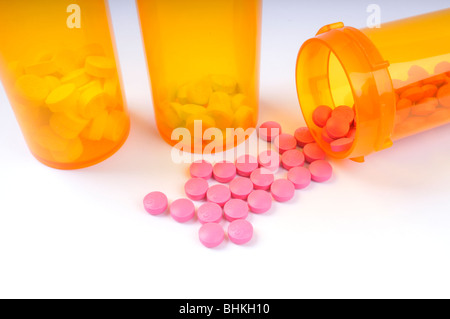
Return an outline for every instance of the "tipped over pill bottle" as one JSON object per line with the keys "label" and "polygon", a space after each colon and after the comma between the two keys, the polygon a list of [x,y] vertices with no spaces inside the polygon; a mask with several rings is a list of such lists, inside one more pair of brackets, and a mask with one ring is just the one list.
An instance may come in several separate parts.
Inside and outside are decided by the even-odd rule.
{"label": "tipped over pill bottle", "polygon": [[256,127],[258,114],[261,7],[261,0],[190,0],[137,0],[143,38],[151,82],[157,126],[162,137],[171,145],[178,145],[185,142],[184,149],[196,153],[201,152],[214,140],[223,144],[224,149],[234,146],[234,138],[227,144],[227,129],[241,128],[245,130]]}
{"label": "tipped over pill bottle", "polygon": [[347,26],[342,23],[331,24],[321,28],[315,37],[306,41],[301,48],[297,59],[296,76],[298,97],[305,120],[317,142],[333,158],[350,158],[361,163],[366,155],[392,146],[394,141],[450,122],[450,9],[443,10],[396,21],[381,24],[380,27],[359,29]]}
{"label": "tipped over pill bottle", "polygon": [[124,101],[109,21],[109,13],[104,0],[55,1],[51,0],[36,1],[32,0],[8,1],[1,0],[0,5],[0,76],[11,105],[30,150],[35,157],[44,164],[57,169],[78,169],[96,164],[104,160],[116,152],[126,140],[129,130],[129,119]]}

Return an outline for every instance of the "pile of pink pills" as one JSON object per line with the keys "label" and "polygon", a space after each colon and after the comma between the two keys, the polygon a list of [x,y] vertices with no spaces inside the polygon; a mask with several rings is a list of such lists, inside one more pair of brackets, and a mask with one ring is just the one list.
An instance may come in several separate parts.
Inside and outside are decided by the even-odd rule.
{"label": "pile of pink pills", "polygon": [[321,137],[326,143],[330,144],[331,150],[335,152],[343,152],[347,151],[352,147],[355,137],[356,132],[355,119],[355,113],[354,108],[344,105],[339,106],[332,110],[329,106],[321,105],[314,110],[312,118],[315,125],[322,129]]}
{"label": "pile of pink pills", "polygon": [[[258,131],[260,139],[273,143],[275,150],[268,150],[261,152],[258,156],[246,155],[238,157],[235,163],[224,161],[219,162],[214,165],[204,160],[193,162],[190,167],[191,178],[187,181],[184,188],[187,198],[178,199],[169,204],[167,196],[160,192],[153,192],[144,197],[144,209],[152,215],[160,215],[169,210],[170,216],[179,223],[185,223],[192,220],[196,217],[201,224],[198,235],[200,241],[206,248],[215,248],[222,244],[226,239],[237,245],[243,245],[251,241],[254,230],[253,226],[247,219],[250,213],[255,214],[262,214],[267,212],[271,209],[273,200],[280,202],[287,202],[295,196],[295,190],[304,189],[313,181],[318,182],[324,182],[332,178],[332,167],[325,159],[325,154],[315,142],[308,128],[304,127],[297,129],[294,135],[283,133],[280,125],[276,122],[270,121],[261,125]],[[287,172],[284,178],[275,178],[274,174],[280,167]],[[201,202],[200,206],[196,209],[193,201]],[[212,185],[208,181],[212,179],[218,182]],[[226,234],[222,224],[228,224]],[[324,116],[323,122],[330,120]]]}

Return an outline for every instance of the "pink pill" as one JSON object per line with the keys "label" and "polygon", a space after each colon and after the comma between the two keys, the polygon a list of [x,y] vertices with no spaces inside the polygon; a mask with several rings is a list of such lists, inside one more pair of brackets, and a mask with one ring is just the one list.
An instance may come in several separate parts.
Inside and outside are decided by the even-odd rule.
{"label": "pink pill", "polygon": [[281,134],[282,130],[281,125],[278,123],[274,121],[269,121],[264,123],[260,126],[260,127],[258,131],[259,133],[259,137],[264,140],[267,141],[271,142],[275,137]]}
{"label": "pink pill", "polygon": [[316,182],[324,182],[328,180],[332,177],[332,168],[330,164],[326,161],[322,160],[318,160],[310,164],[309,169],[311,173],[312,180]]}
{"label": "pink pill", "polygon": [[228,236],[231,242],[238,245],[243,245],[247,243],[252,239],[254,230],[252,224],[246,220],[240,219],[241,220],[236,220],[231,223],[230,224],[228,228]]}
{"label": "pink pill", "polygon": [[294,150],[290,150],[283,153],[281,157],[282,166],[287,170],[289,170],[292,168],[305,165],[304,164],[305,160],[304,154],[299,150],[295,149]]}
{"label": "pink pill", "polygon": [[165,194],[164,194],[160,192],[153,192],[149,194],[144,198],[144,207],[147,212],[152,215],[159,215],[163,213],[167,210],[168,206],[168,200]]}
{"label": "pink pill", "polygon": [[238,174],[245,177],[249,177],[252,172],[259,167],[258,161],[257,160],[254,156],[248,155],[244,155],[237,158],[235,166],[236,166],[236,170]]}
{"label": "pink pill", "polygon": [[267,150],[259,154],[258,158],[258,162],[260,166],[267,169],[271,171],[274,171],[279,168],[280,164],[280,157],[279,153],[271,150]]}
{"label": "pink pill", "polygon": [[245,219],[248,217],[249,209],[248,204],[244,201],[240,199],[231,199],[225,204],[224,209],[224,214],[226,219],[231,222],[235,220],[241,219]]}
{"label": "pink pill", "polygon": [[325,159],[326,155],[325,153],[320,147],[317,143],[310,143],[312,144],[307,144],[303,149],[304,157],[305,155],[305,160],[309,163],[311,163],[317,160],[321,160]]}
{"label": "pink pill", "polygon": [[197,161],[191,164],[190,169],[190,173],[192,178],[197,178],[210,179],[212,176],[213,168],[212,164],[204,160],[200,160],[202,161]]}
{"label": "pink pill", "polygon": [[303,189],[310,185],[311,179],[311,174],[309,170],[307,168],[303,167],[295,167],[290,170],[289,169],[288,175],[287,177],[289,181],[291,181],[296,189]]}
{"label": "pink pill", "polygon": [[282,154],[286,151],[293,149],[295,149],[297,145],[297,141],[294,136],[290,135],[292,134],[283,133],[278,136],[274,139],[274,145],[281,155]]}
{"label": "pink pill", "polygon": [[315,142],[315,140],[310,131],[309,128],[305,127],[300,127],[295,131],[294,136],[296,140],[299,147],[303,147],[307,144],[309,144]]}
{"label": "pink pill", "polygon": [[329,136],[326,129],[323,129],[321,133],[322,138],[326,143],[330,143],[334,141],[334,139]]}
{"label": "pink pill", "polygon": [[193,203],[188,199],[178,199],[173,202],[170,206],[170,213],[173,219],[178,222],[180,223],[184,223],[192,219],[195,215],[195,207]]}
{"label": "pink pill", "polygon": [[249,178],[241,177],[236,177],[231,183],[230,181],[229,187],[233,198],[245,200],[247,200],[249,194],[254,190],[254,186],[252,182]]}
{"label": "pink pill", "polygon": [[220,182],[221,183],[227,183],[234,179],[236,175],[236,167],[233,163],[226,161],[221,161],[223,162],[216,163],[214,166],[213,171],[213,175],[216,181]]}
{"label": "pink pill", "polygon": [[269,211],[272,205],[272,200],[271,195],[267,192],[263,190],[255,190],[249,195],[247,200],[248,204],[249,207],[252,212],[256,214],[261,214],[266,212]]}
{"label": "pink pill", "polygon": [[222,185],[218,184],[210,187],[207,192],[207,200],[210,202],[215,203],[222,207],[231,199],[231,193],[229,187]]}
{"label": "pink pill", "polygon": [[279,202],[285,202],[290,200],[294,197],[295,193],[295,188],[294,184],[290,181],[286,179],[277,179],[279,180],[275,180],[271,186],[271,193],[274,199]]}
{"label": "pink pill", "polygon": [[313,122],[319,127],[323,128],[326,124],[328,120],[331,116],[332,110],[329,106],[324,105],[320,105],[314,110],[313,115]]}
{"label": "pink pill", "polygon": [[221,225],[216,223],[209,223],[202,225],[202,226],[199,231],[199,239],[200,241],[205,247],[210,248],[214,248],[218,246],[224,241],[225,237],[225,233]]}
{"label": "pink pill", "polygon": [[254,186],[255,191],[256,190],[268,190],[273,182],[274,180],[274,175],[267,170],[265,169],[261,169],[261,168],[254,171],[253,171],[250,177],[251,180]]}
{"label": "pink pill", "polygon": [[219,223],[222,219],[223,215],[223,211],[222,209],[218,204],[210,202],[207,202],[200,206],[197,211],[197,215],[198,219],[202,224],[213,223]]}
{"label": "pink pill", "polygon": [[332,142],[330,145],[331,146],[331,150],[335,152],[342,152],[347,151],[352,147],[354,140],[350,138],[342,138]]}
{"label": "pink pill", "polygon": [[209,187],[208,183],[205,179],[201,178],[191,178],[185,185],[185,192],[188,197],[192,200],[193,200],[197,201],[202,200],[206,197],[206,193]]}

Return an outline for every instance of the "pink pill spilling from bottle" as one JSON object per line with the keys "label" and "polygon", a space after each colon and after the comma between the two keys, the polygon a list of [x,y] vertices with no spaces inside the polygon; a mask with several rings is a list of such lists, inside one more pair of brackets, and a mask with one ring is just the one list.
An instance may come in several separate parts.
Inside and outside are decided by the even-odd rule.
{"label": "pink pill spilling from bottle", "polygon": [[294,149],[295,150],[290,150],[283,153],[281,157],[282,166],[287,170],[289,170],[292,168],[305,165],[304,164],[305,160],[304,154],[300,150]]}
{"label": "pink pill spilling from bottle", "polygon": [[188,199],[178,199],[173,202],[170,206],[169,211],[170,209],[170,214],[174,220],[180,223],[184,223],[194,218],[195,214],[195,207],[193,203]]}
{"label": "pink pill spilling from bottle", "polygon": [[272,198],[270,194],[266,191],[262,190],[255,190],[249,195],[247,200],[248,204],[249,207],[252,212],[256,214],[261,214],[266,212],[269,211],[272,205]]}
{"label": "pink pill spilling from bottle", "polygon": [[245,155],[238,157],[235,164],[237,173],[241,176],[245,177],[249,177],[252,172],[259,167],[258,163],[257,158],[251,155]]}
{"label": "pink pill spilling from bottle", "polygon": [[243,245],[247,243],[252,239],[254,231],[252,224],[246,220],[240,219],[241,220],[236,220],[231,223],[230,224],[228,228],[228,236],[231,242],[237,245]]}
{"label": "pink pill spilling from bottle", "polygon": [[286,202],[290,200],[294,197],[295,193],[295,188],[294,184],[290,181],[286,179],[278,179],[273,182],[271,186],[271,193],[274,199],[279,202]]}
{"label": "pink pill spilling from bottle", "polygon": [[153,192],[149,194],[144,198],[144,207],[147,212],[152,215],[159,215],[163,213],[167,210],[168,206],[168,200],[166,195],[160,192]]}
{"label": "pink pill spilling from bottle", "polygon": [[289,171],[287,176],[288,180],[292,182],[296,190],[297,189],[303,189],[309,186],[311,182],[311,175],[310,170],[304,167],[296,167],[289,170]]}
{"label": "pink pill spilling from bottle", "polygon": [[280,124],[274,121],[269,121],[264,123],[260,126],[260,127],[258,131],[259,133],[259,137],[263,140],[270,142],[273,141],[274,138],[278,136],[282,133],[282,129]]}
{"label": "pink pill spilling from bottle", "polygon": [[278,135],[274,140],[274,144],[279,153],[282,154],[287,151],[290,150],[295,149],[297,145],[297,141],[293,135],[285,133]]}
{"label": "pink pill spilling from bottle", "polygon": [[318,127],[323,128],[326,124],[332,113],[332,109],[328,106],[324,105],[320,105],[314,110],[313,115],[313,121]]}
{"label": "pink pill spilling from bottle", "polygon": [[274,175],[267,170],[263,168],[259,168],[252,172],[250,178],[254,186],[255,191],[256,190],[268,190],[273,182],[274,180]]}
{"label": "pink pill spilling from bottle", "polygon": [[197,213],[198,220],[203,224],[212,223],[218,223],[222,220],[223,216],[223,210],[218,204],[210,202],[208,202],[203,204],[198,208]]}
{"label": "pink pill spilling from bottle", "polygon": [[280,157],[279,153],[272,150],[268,150],[260,153],[258,157],[258,162],[261,167],[265,168],[270,171],[274,171],[278,169],[280,165]]}
{"label": "pink pill spilling from bottle", "polygon": [[212,176],[213,168],[212,164],[204,160],[199,160],[201,161],[196,161],[191,164],[190,169],[190,174],[192,178],[197,178],[210,179]]}
{"label": "pink pill spilling from bottle", "polygon": [[185,192],[188,197],[192,200],[198,201],[201,200],[205,199],[207,191],[209,187],[208,183],[205,179],[201,178],[191,178],[185,185]]}
{"label": "pink pill spilling from bottle", "polygon": [[303,149],[304,157],[305,155],[305,160],[309,163],[311,163],[318,160],[324,160],[326,156],[326,154],[320,147],[317,143],[310,143],[312,144],[307,144]]}
{"label": "pink pill spilling from bottle", "polygon": [[231,193],[229,187],[223,185],[217,184],[219,185],[214,185],[209,188],[207,192],[207,200],[210,202],[215,203],[222,207],[231,199]]}
{"label": "pink pill spilling from bottle", "polygon": [[332,166],[326,161],[322,160],[318,160],[310,164],[309,169],[311,173],[311,177],[313,181],[318,182],[324,182],[329,180],[332,176]]}
{"label": "pink pill spilling from bottle", "polygon": [[225,204],[224,209],[224,213],[226,220],[230,221],[231,222],[235,220],[242,219],[246,219],[248,216],[249,211],[249,207],[247,203],[244,201],[240,199],[231,199]]}
{"label": "pink pill spilling from bottle", "polygon": [[350,129],[350,125],[347,121],[348,119],[341,117],[337,117],[332,116],[327,122],[325,128],[329,137],[334,139],[338,139],[346,136],[348,133]]}
{"label": "pink pill spilling from bottle", "polygon": [[297,145],[300,147],[304,147],[307,143],[308,144],[315,142],[315,140],[310,131],[309,128],[305,127],[300,127],[295,131],[294,136],[297,141]]}
{"label": "pink pill spilling from bottle", "polygon": [[355,117],[355,113],[353,108],[350,107],[345,105],[343,105],[336,107],[332,112],[331,117],[336,117],[340,118],[344,120],[349,124],[351,125],[353,122]]}
{"label": "pink pill spilling from bottle", "polygon": [[254,186],[252,182],[249,178],[242,177],[238,177],[234,179],[234,180],[230,182],[229,187],[232,197],[238,199],[247,200],[249,194],[254,190]]}
{"label": "pink pill spilling from bottle", "polygon": [[210,248],[214,248],[218,246],[224,241],[225,237],[225,233],[221,225],[216,223],[209,223],[202,225],[202,226],[199,231],[199,239],[200,241],[205,247]]}
{"label": "pink pill spilling from bottle", "polygon": [[347,151],[352,147],[354,140],[350,138],[341,138],[330,143],[331,149],[332,151],[337,152],[343,152]]}
{"label": "pink pill spilling from bottle", "polygon": [[227,161],[223,161],[215,164],[213,168],[213,175],[215,180],[221,183],[227,183],[234,179],[236,175],[236,166],[232,163]]}

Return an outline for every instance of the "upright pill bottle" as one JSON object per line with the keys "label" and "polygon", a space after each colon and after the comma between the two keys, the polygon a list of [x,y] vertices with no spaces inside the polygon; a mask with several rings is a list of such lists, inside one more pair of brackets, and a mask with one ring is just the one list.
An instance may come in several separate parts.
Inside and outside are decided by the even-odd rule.
{"label": "upright pill bottle", "polygon": [[261,0],[170,0],[137,0],[143,38],[151,82],[157,126],[163,139],[172,145],[182,145],[183,149],[197,153],[206,151],[211,141],[220,142],[224,149],[234,146],[238,139],[227,137],[227,129],[251,129],[257,124],[259,92],[259,66],[261,11]]}
{"label": "upright pill bottle", "polygon": [[96,164],[109,157],[119,149],[126,139],[129,131],[129,118],[124,103],[121,84],[109,20],[109,13],[104,0],[78,0],[74,1],[60,0],[20,0],[14,1],[0,0],[0,76],[9,100],[30,150],[37,159],[48,166],[59,169],[77,169]]}
{"label": "upright pill bottle", "polygon": [[[296,79],[299,102],[306,122],[320,146],[333,158],[348,158],[362,162],[365,156],[393,145],[394,141],[450,122],[450,9],[443,10],[383,24],[378,28],[370,28],[358,29],[337,23],[322,27],[314,38],[307,40],[300,49],[296,69]],[[332,150],[329,143],[323,139],[321,133],[322,129],[315,124],[312,116],[315,109],[322,104],[335,108],[341,105],[347,105],[354,108],[356,132],[352,146],[338,152]]]}

